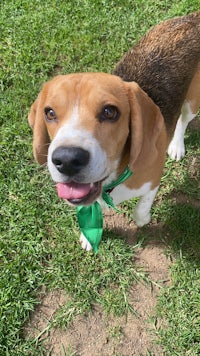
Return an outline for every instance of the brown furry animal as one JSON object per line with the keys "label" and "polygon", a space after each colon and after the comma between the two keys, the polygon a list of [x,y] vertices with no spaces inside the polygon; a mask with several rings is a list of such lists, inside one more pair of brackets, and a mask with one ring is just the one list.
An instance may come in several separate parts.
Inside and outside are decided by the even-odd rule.
{"label": "brown furry animal", "polygon": [[[56,77],[45,85],[31,108],[29,116],[29,122],[34,131],[33,146],[35,159],[41,164],[48,162],[48,167],[53,180],[57,183],[58,195],[72,205],[76,206],[93,204],[96,200],[101,201],[102,187],[114,180],[122,173],[127,165],[135,174],[114,188],[109,193],[115,204],[137,196],[141,197],[134,213],[134,220],[138,226],[142,226],[150,221],[150,210],[160,183],[167,150],[172,158],[179,160],[185,154],[184,141],[184,134],[189,121],[195,117],[200,103],[200,11],[187,16],[165,21],[154,27],[140,40],[136,46],[127,53],[114,70],[114,75],[101,73],[82,73],[60,76]],[[91,246],[85,236],[81,233],[81,244],[84,249],[90,250]]]}

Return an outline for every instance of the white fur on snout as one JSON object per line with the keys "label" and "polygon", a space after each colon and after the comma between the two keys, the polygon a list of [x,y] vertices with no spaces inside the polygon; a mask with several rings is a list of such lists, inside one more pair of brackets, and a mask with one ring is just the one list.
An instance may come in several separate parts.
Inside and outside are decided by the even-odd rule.
{"label": "white fur on snout", "polygon": [[76,106],[70,119],[60,128],[50,144],[48,152],[48,168],[53,180],[56,182],[62,182],[67,180],[65,175],[59,172],[56,168],[52,161],[52,155],[56,148],[63,146],[71,146],[80,147],[83,149],[88,151],[90,155],[90,159],[88,164],[81,171],[78,175],[78,180],[82,183],[89,183],[99,181],[105,178],[110,172],[110,168],[111,164],[108,159],[105,151],[101,147],[99,143],[96,139],[92,134],[92,133],[82,127],[81,126],[81,120],[79,119],[77,107]]}

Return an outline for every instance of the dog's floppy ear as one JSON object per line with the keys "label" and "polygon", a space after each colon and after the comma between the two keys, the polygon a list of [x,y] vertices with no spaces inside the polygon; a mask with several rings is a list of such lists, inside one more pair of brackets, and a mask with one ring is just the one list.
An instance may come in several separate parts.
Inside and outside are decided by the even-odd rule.
{"label": "dog's floppy ear", "polygon": [[33,130],[33,151],[35,160],[41,165],[46,163],[47,161],[48,148],[50,141],[48,133],[46,127],[44,119],[44,115],[40,107],[41,94],[40,93],[38,97],[32,105],[28,116],[28,120],[29,124]]}
{"label": "dog's floppy ear", "polygon": [[157,157],[159,148],[163,147],[166,143],[166,135],[163,117],[158,107],[144,91],[135,82],[126,83],[127,88],[130,106],[131,116],[130,123],[131,139],[130,160],[129,164],[130,168],[134,170],[135,165],[139,165],[148,167]]}

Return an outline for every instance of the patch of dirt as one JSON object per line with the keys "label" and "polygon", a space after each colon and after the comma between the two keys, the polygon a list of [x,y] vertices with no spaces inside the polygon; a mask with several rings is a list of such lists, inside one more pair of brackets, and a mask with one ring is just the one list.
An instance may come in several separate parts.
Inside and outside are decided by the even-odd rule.
{"label": "patch of dirt", "polygon": [[[150,321],[150,318],[154,320],[157,327],[159,322],[154,314],[158,295],[162,286],[169,283],[168,269],[171,262],[167,258],[164,253],[164,247],[157,241],[143,248],[137,250],[135,258],[136,264],[142,267],[147,272],[153,283],[148,285],[137,283],[132,287],[130,292],[129,301],[136,313],[121,317],[106,316],[97,304],[89,315],[76,317],[68,329],[62,330],[54,328],[47,332],[43,332],[48,326],[57,310],[61,306],[66,302],[67,298],[62,290],[53,291],[42,294],[40,299],[41,303],[32,314],[29,322],[25,328],[25,333],[26,337],[30,337],[43,339],[48,355],[63,355],[63,349],[68,355],[69,350],[78,356],[108,356],[119,355],[123,356],[140,355],[146,355],[149,351],[155,355],[163,355],[162,350],[155,342],[155,334],[153,331],[153,325]],[[128,239],[132,237],[132,243],[134,243],[134,237],[137,229],[133,223],[128,224],[127,218],[120,214],[116,214],[111,212],[115,221],[115,229],[119,234],[123,228],[123,234]],[[108,227],[113,224],[113,219],[105,219]]]}
{"label": "patch of dirt", "polygon": [[113,231],[116,235],[123,236],[126,242],[131,244],[132,245],[137,243],[137,232],[138,228],[137,227],[132,220],[129,221],[127,217],[124,214],[120,213],[116,213],[115,210],[111,209],[105,209],[104,212],[104,224],[105,228],[106,228]]}
{"label": "patch of dirt", "polygon": [[196,209],[199,209],[200,207],[200,200],[192,198],[193,197],[188,197],[188,195],[181,192],[172,192],[172,196],[174,201],[178,204],[186,204],[191,206]]}

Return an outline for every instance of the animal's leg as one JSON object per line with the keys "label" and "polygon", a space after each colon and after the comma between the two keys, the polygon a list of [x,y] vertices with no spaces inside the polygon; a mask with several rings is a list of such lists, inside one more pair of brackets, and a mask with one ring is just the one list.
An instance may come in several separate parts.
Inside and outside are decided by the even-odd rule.
{"label": "animal's leg", "polygon": [[84,233],[81,233],[80,240],[81,245],[84,250],[88,251],[92,250],[92,246],[91,245],[84,235],[82,234]]}
{"label": "animal's leg", "polygon": [[157,185],[157,187],[152,190],[151,190],[142,196],[138,204],[135,209],[134,213],[133,214],[133,218],[135,222],[138,227],[142,227],[144,225],[149,223],[151,219],[151,217],[150,210],[154,200],[159,187]]}
{"label": "animal's leg", "polygon": [[168,149],[168,153],[171,159],[178,161],[185,155],[184,135],[187,127],[189,123],[196,115],[197,114],[192,113],[190,106],[188,102],[185,102],[182,107],[181,114],[178,120],[175,130],[173,138],[169,145]]}

